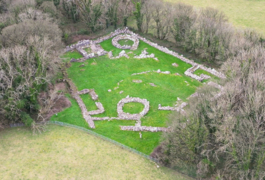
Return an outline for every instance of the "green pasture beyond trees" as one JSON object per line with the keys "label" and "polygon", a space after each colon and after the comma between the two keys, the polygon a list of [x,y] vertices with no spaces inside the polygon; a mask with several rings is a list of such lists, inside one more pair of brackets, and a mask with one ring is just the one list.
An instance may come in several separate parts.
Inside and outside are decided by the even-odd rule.
{"label": "green pasture beyond trees", "polygon": [[157,168],[156,164],[136,154],[132,153],[102,139],[89,135],[86,133],[72,128],[62,127],[50,124],[46,131],[40,134],[35,135],[27,128],[8,128],[0,131],[0,174],[1,180],[20,179],[106,179],[164,179],[176,179],[183,180],[188,178],[170,169],[162,167]]}
{"label": "green pasture beyond trees", "polygon": [[229,21],[230,22],[234,24],[235,26],[251,28],[255,29],[259,32],[265,35],[265,25],[264,21],[265,17],[265,0],[165,0],[165,1],[177,3],[180,2],[191,5],[195,7],[210,7],[215,8],[223,12],[228,17]]}
{"label": "green pasture beyond trees", "polygon": [[[143,126],[163,127],[167,127],[167,120],[172,111],[164,111],[158,110],[158,105],[167,106],[173,106],[179,97],[183,101],[196,91],[197,88],[203,84],[183,74],[191,65],[184,62],[172,56],[158,50],[141,41],[140,41],[138,49],[129,54],[130,58],[109,59],[107,55],[92,59],[79,63],[78,62],[72,63],[71,67],[67,69],[68,74],[79,90],[86,89],[94,89],[99,96],[99,101],[103,104],[105,111],[103,114],[95,115],[97,117],[117,117],[117,103],[128,95],[131,97],[138,97],[143,99],[147,99],[150,103],[150,110],[147,115],[141,119]],[[136,121],[126,120],[113,120],[111,121],[95,121],[96,128],[93,131],[133,148],[146,154],[150,154],[153,150],[159,144],[161,133],[143,132],[140,139],[139,132],[125,131],[120,131],[120,126],[134,125]],[[84,127],[90,129],[83,118],[80,109],[75,101],[69,97],[72,103],[71,107],[51,118],[52,121],[60,121]],[[124,108],[125,112],[134,113],[142,111],[143,107],[140,103],[128,103]],[[138,55],[146,48],[148,53],[154,53],[159,60],[158,62],[151,58],[145,59],[134,59],[133,55]],[[80,95],[89,111],[97,109],[95,103],[88,94]],[[112,51],[114,56],[118,55],[121,50],[114,47],[109,39],[100,44],[107,51]],[[134,73],[148,71],[159,70],[164,71],[170,71],[171,75],[152,72],[145,74],[131,76]],[[76,58],[80,56],[77,52],[68,52],[63,56],[65,61],[69,61],[72,57]],[[133,80],[142,80],[142,83],[134,83]],[[172,66],[172,63],[177,63],[178,67]],[[155,88],[148,83],[155,83]],[[84,67],[78,67],[83,63]],[[116,91],[115,88],[120,87]],[[107,91],[111,88],[111,92]],[[119,91],[123,91],[122,95]],[[130,50],[125,51],[130,53]],[[195,72],[199,74],[201,72]]]}

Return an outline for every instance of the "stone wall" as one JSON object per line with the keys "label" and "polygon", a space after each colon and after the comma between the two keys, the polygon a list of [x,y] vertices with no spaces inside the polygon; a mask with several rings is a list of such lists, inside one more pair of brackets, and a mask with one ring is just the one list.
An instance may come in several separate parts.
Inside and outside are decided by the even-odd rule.
{"label": "stone wall", "polygon": [[155,127],[139,126],[120,126],[121,130],[130,131],[142,131],[157,132],[165,132],[169,131],[169,128],[161,127]]}
{"label": "stone wall", "polygon": [[[113,38],[112,41],[113,46],[115,46],[117,48],[121,49],[125,49],[136,50],[137,49],[139,44],[139,40],[136,36],[132,35],[125,34],[123,35],[119,35]],[[131,46],[127,45],[120,45],[118,41],[122,40],[124,39],[128,39],[134,42],[135,43]]]}
{"label": "stone wall", "polygon": [[101,37],[96,40],[84,40],[80,41],[73,45],[69,46],[66,47],[65,52],[70,51],[81,46],[83,47],[92,44],[92,43],[97,44],[121,34],[128,34],[132,37],[136,39],[141,40],[150,45],[153,47],[154,47],[161,51],[180,59],[181,60],[193,66],[199,66],[199,68],[208,72],[220,78],[224,79],[225,77],[225,75],[219,72],[214,69],[208,68],[200,64],[195,63],[193,60],[190,60],[167,48],[159,45],[150,41],[145,38],[140,36],[141,35],[136,34],[131,31],[126,27],[127,28],[119,29],[118,29],[111,33],[105,36]]}
{"label": "stone wall", "polygon": [[[117,111],[119,118],[126,120],[138,120],[142,117],[148,113],[150,107],[149,103],[150,102],[145,99],[136,98],[130,97],[126,97],[128,98],[125,98],[119,101],[117,105]],[[123,111],[123,107],[126,103],[130,103],[131,102],[136,102],[141,103],[145,106],[144,107],[143,111],[138,114],[132,114],[126,113]]]}

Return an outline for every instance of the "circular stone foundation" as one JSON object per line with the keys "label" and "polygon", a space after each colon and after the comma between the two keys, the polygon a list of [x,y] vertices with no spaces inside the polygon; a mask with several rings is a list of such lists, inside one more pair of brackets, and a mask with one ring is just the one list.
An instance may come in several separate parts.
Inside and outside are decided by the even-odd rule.
{"label": "circular stone foundation", "polygon": [[[117,48],[121,49],[125,49],[136,50],[137,49],[139,44],[139,39],[135,36],[129,35],[125,34],[127,35],[119,35],[113,38],[112,41],[113,46],[115,46]],[[120,45],[118,41],[123,40],[124,40],[127,39],[133,41],[133,45],[132,46],[128,45]]]}
{"label": "circular stone foundation", "polygon": [[[121,100],[120,100],[118,104],[117,105],[117,110],[119,118],[127,120],[138,120],[142,117],[148,113],[150,107],[149,103],[150,102],[145,99],[135,98],[125,98]],[[130,103],[133,102],[142,103],[144,105],[144,109],[138,114],[132,114],[126,113],[123,111],[123,107],[126,103]]]}

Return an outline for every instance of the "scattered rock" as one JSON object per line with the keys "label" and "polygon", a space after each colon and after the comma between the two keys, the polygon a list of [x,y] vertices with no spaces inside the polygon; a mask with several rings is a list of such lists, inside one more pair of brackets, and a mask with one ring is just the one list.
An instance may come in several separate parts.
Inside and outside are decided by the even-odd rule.
{"label": "scattered rock", "polygon": [[159,69],[158,68],[157,73],[160,73],[162,71]]}
{"label": "scattered rock", "polygon": [[132,80],[132,82],[137,83],[142,83],[142,80]]}
{"label": "scattered rock", "polygon": [[80,69],[80,71],[85,71],[85,69]]}
{"label": "scattered rock", "polygon": [[91,63],[91,65],[98,65],[96,64],[98,63],[95,62]]}
{"label": "scattered rock", "polygon": [[78,67],[84,67],[86,65],[83,64]]}
{"label": "scattered rock", "polygon": [[78,60],[74,58],[73,58],[69,61],[72,62],[77,62]]}
{"label": "scattered rock", "polygon": [[165,71],[163,72],[160,73],[166,74],[170,74],[170,71]]}
{"label": "scattered rock", "polygon": [[174,73],[174,75],[179,76],[181,75],[178,73]]}
{"label": "scattered rock", "polygon": [[177,63],[173,63],[172,66],[177,67],[178,67],[178,64]]}
{"label": "scattered rock", "polygon": [[152,86],[155,87],[157,86],[153,83],[148,83]]}
{"label": "scattered rock", "polygon": [[111,92],[111,89],[109,89],[108,92]]}
{"label": "scattered rock", "polygon": [[125,91],[121,91],[119,93],[121,94]]}

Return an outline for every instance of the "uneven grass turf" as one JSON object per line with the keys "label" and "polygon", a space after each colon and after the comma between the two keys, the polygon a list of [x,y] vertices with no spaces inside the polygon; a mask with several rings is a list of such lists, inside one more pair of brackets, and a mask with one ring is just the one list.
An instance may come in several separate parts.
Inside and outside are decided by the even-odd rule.
{"label": "uneven grass turf", "polygon": [[202,7],[210,7],[215,8],[223,12],[234,25],[244,27],[253,28],[264,35],[265,35],[265,25],[264,21],[265,17],[265,0],[164,0],[166,1],[175,3],[180,2],[201,8]]}
{"label": "uneven grass turf", "polygon": [[136,154],[130,152],[110,143],[81,131],[75,129],[53,125],[49,125],[47,131],[41,134],[33,135],[31,131],[26,128],[10,128],[0,131],[0,174],[1,180],[18,179],[77,179],[134,179],[164,179],[178,179],[183,180],[187,178],[169,169],[161,167],[157,168],[156,164]]}
{"label": "uneven grass turf", "polygon": [[[99,96],[99,100],[103,105],[105,109],[104,113],[94,116],[99,117],[117,117],[117,103],[128,95],[131,97],[138,97],[143,99],[147,99],[150,103],[150,110],[147,115],[142,118],[142,126],[167,127],[167,123],[168,117],[171,111],[164,111],[158,110],[158,105],[167,106],[174,106],[178,98],[186,102],[186,98],[192,94],[203,84],[183,74],[191,65],[184,62],[172,56],[158,50],[141,41],[140,41],[138,49],[129,54],[131,58],[123,58],[111,60],[106,56],[90,59],[81,63],[72,63],[71,67],[67,69],[68,74],[79,90],[86,89],[94,89]],[[137,121],[125,120],[114,120],[110,121],[95,121],[96,128],[93,131],[133,148],[146,154],[150,154],[157,145],[159,144],[161,133],[142,132],[142,139],[139,135],[139,132],[125,131],[121,131],[119,126],[133,126]],[[81,111],[76,102],[70,98],[72,102],[72,107],[51,118],[52,121],[60,121],[81,126],[86,128],[90,128],[82,117]],[[147,47],[147,52],[156,54],[155,55],[159,60],[158,62],[151,58],[145,59],[134,59],[133,55],[139,55]],[[94,102],[88,94],[81,96],[89,112],[97,109]],[[121,50],[114,47],[109,39],[100,44],[107,51],[113,51],[113,55],[117,56]],[[135,103],[130,103],[124,107],[124,111],[134,113],[141,111],[141,104]],[[172,74],[164,74],[153,72],[145,74],[131,76],[134,73],[148,71],[159,70],[164,71],[170,71]],[[71,53],[68,53],[63,57],[71,59]],[[133,80],[141,80],[143,83],[134,83]],[[172,63],[177,63],[178,67],[172,66]],[[151,86],[150,83],[155,83],[155,87]],[[85,64],[80,68],[80,64]],[[127,53],[131,50],[125,50]],[[111,92],[107,92],[110,88]]]}

